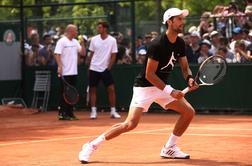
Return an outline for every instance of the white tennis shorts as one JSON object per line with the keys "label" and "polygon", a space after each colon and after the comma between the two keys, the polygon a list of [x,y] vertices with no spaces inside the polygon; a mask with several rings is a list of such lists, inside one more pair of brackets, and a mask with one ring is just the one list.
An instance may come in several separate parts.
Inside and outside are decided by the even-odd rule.
{"label": "white tennis shorts", "polygon": [[167,109],[165,106],[175,100],[177,100],[170,95],[166,93],[154,86],[150,87],[133,87],[133,96],[131,102],[130,107],[137,107],[144,108],[144,112],[147,112],[151,104],[154,102],[158,104],[165,109]]}

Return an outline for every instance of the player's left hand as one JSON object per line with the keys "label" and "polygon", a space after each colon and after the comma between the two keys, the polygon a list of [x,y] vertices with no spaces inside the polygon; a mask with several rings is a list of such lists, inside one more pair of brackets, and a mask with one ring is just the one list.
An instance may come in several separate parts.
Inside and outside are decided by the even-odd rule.
{"label": "player's left hand", "polygon": [[195,90],[199,88],[199,86],[196,81],[192,78],[189,78],[188,82],[189,90],[190,91],[191,91]]}

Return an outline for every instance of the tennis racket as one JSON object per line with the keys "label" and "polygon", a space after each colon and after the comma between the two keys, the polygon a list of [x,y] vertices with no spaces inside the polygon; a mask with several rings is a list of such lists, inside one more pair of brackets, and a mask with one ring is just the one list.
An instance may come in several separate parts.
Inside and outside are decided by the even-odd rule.
{"label": "tennis racket", "polygon": [[[209,86],[214,85],[221,81],[224,77],[226,75],[227,69],[227,64],[224,58],[220,56],[216,55],[208,58],[201,64],[197,73],[195,79],[194,79],[199,86]],[[181,92],[185,94],[190,91],[190,88],[188,87]]]}
{"label": "tennis racket", "polygon": [[64,84],[63,97],[66,103],[70,104],[71,105],[75,105],[79,100],[79,94],[76,88],[71,85],[65,80],[64,76],[62,76],[61,79],[62,79]]}

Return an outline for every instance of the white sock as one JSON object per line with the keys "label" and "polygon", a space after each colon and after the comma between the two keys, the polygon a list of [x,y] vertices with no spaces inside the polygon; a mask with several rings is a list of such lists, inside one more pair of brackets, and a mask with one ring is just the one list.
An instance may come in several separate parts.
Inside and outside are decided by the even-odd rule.
{"label": "white sock", "polygon": [[177,136],[172,133],[171,134],[171,135],[168,140],[165,146],[166,147],[170,147],[176,144],[176,143],[179,138],[179,136]]}
{"label": "white sock", "polygon": [[101,143],[105,141],[105,135],[103,134],[101,135],[89,143],[92,145],[98,147]]}
{"label": "white sock", "polygon": [[116,112],[116,108],[115,107],[111,107],[111,111],[112,113]]}
{"label": "white sock", "polygon": [[91,111],[93,112],[96,112],[97,110],[97,108],[95,107],[91,107]]}

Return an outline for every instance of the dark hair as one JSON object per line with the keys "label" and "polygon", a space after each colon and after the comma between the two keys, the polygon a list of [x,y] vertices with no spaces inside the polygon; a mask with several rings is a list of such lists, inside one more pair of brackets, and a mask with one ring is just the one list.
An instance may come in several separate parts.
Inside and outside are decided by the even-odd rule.
{"label": "dark hair", "polygon": [[218,51],[222,51],[226,54],[228,52],[227,48],[220,47],[219,49],[218,47]]}
{"label": "dark hair", "polygon": [[44,34],[46,35],[43,35],[43,40],[44,40],[48,37],[52,37],[48,34]]}
{"label": "dark hair", "polygon": [[101,25],[105,28],[109,29],[109,27],[108,23],[104,21],[100,21],[100,23],[99,21],[97,25]]}
{"label": "dark hair", "polygon": [[167,20],[165,25],[168,30],[168,26],[167,21],[169,20],[173,21],[175,17],[176,16],[173,16],[171,17]]}

